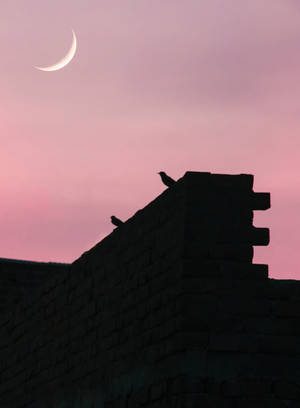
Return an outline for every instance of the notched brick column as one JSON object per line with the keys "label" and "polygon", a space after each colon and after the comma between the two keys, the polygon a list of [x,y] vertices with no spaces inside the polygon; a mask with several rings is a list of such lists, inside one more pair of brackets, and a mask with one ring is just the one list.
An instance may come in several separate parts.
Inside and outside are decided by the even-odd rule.
{"label": "notched brick column", "polygon": [[245,174],[235,175],[228,175],[205,173],[187,172],[179,182],[184,183],[185,197],[185,227],[184,258],[186,266],[195,272],[198,268],[200,276],[203,272],[203,268],[207,268],[207,276],[211,270],[215,277],[217,273],[221,276],[228,271],[237,277],[262,278],[268,278],[268,265],[252,264],[253,254],[253,245],[269,245],[269,228],[256,228],[253,224],[253,210],[265,210],[270,208],[270,193],[253,193],[253,176]]}

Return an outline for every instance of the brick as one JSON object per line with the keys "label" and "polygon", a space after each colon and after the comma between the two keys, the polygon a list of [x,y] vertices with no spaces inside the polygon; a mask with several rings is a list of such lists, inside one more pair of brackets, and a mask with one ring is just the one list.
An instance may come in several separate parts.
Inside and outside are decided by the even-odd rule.
{"label": "brick", "polygon": [[221,334],[223,333],[214,334],[212,333],[209,338],[208,350],[217,351],[232,351],[239,352],[243,351],[250,352],[254,352],[258,351],[258,345],[259,340],[258,336],[252,335],[244,335],[239,333],[231,334]]}
{"label": "brick", "polygon": [[246,397],[237,400],[235,408],[286,408],[286,404],[283,402],[274,398],[252,398]]}
{"label": "brick", "polygon": [[248,396],[262,396],[270,398],[272,397],[271,380],[267,379],[263,379],[261,378],[259,379],[243,379],[240,381],[241,391],[242,389],[242,394]]}
{"label": "brick", "polygon": [[188,394],[185,396],[184,407],[187,408],[196,408],[200,407],[207,408],[232,408],[232,402],[229,400],[220,396],[213,395],[209,394],[198,393],[194,394]]}
{"label": "brick", "polygon": [[270,335],[259,336],[259,351],[266,352],[285,352],[288,350],[289,353],[296,353],[299,348],[299,339],[295,336],[288,336],[280,335],[282,336]]}
{"label": "brick", "polygon": [[300,317],[300,300],[296,301],[282,300],[280,300],[273,304],[272,309],[273,313],[277,316]]}
{"label": "brick", "polygon": [[236,381],[232,381],[226,380],[228,381],[224,381],[221,386],[221,390],[222,394],[226,397],[235,397],[242,396],[243,394],[242,388],[240,382]]}
{"label": "brick", "polygon": [[161,399],[162,397],[165,393],[164,384],[161,382],[153,384],[150,387],[150,397],[151,401],[158,400],[156,399]]}
{"label": "brick", "polygon": [[222,244],[216,245],[210,248],[209,249],[209,258],[215,259],[234,260],[248,262],[252,262],[253,254],[253,247],[250,245],[245,245],[237,243],[238,244]]}
{"label": "brick", "polygon": [[300,388],[298,384],[287,381],[279,380],[273,382],[272,387],[273,392],[275,396],[282,399],[293,400],[298,401],[300,407]]}
{"label": "brick", "polygon": [[[227,296],[220,299],[219,306],[219,314],[221,311],[229,313],[233,315],[244,316],[268,316],[271,312],[271,302],[266,299],[257,299],[253,297],[249,297],[242,294],[237,294],[230,297]],[[238,308],[236,307],[238,303]]]}
{"label": "brick", "polygon": [[175,380],[178,382],[174,382],[174,389],[176,386],[176,391],[182,393],[203,393],[205,392],[203,379],[201,377],[181,376],[183,377],[179,377]]}

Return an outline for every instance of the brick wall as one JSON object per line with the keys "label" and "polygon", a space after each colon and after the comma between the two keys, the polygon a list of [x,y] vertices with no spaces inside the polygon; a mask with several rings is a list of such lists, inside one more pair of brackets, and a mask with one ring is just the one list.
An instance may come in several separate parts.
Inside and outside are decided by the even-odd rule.
{"label": "brick wall", "polygon": [[222,175],[206,173],[188,172],[180,180],[64,270],[43,282],[38,289],[0,316],[0,408],[137,408],[226,407],[237,408],[260,407],[300,407],[300,360],[300,285],[298,281],[268,279],[268,265],[252,264],[253,245],[269,245],[269,229],[252,227],[253,210],[267,210],[270,206],[270,193],[254,193],[252,175]]}

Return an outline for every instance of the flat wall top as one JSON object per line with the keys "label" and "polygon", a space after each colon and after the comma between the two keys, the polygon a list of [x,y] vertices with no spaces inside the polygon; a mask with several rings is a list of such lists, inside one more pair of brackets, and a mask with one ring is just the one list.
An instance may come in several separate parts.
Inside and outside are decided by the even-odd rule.
{"label": "flat wall top", "polygon": [[4,258],[0,258],[0,264],[11,263],[19,264],[38,265],[42,266],[49,265],[70,265],[67,263],[47,262],[35,261],[24,260],[18,259]]}

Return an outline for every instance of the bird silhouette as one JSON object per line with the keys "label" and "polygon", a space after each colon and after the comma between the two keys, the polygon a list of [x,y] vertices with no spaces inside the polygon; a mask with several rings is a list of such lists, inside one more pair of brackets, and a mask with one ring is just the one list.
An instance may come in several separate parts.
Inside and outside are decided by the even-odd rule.
{"label": "bird silhouette", "polygon": [[125,223],[116,217],[115,216],[111,216],[111,220],[112,224],[113,224],[118,227],[123,224]]}
{"label": "bird silhouette", "polygon": [[169,187],[176,183],[176,181],[167,175],[165,172],[161,171],[158,173],[160,176],[162,181],[165,185]]}

